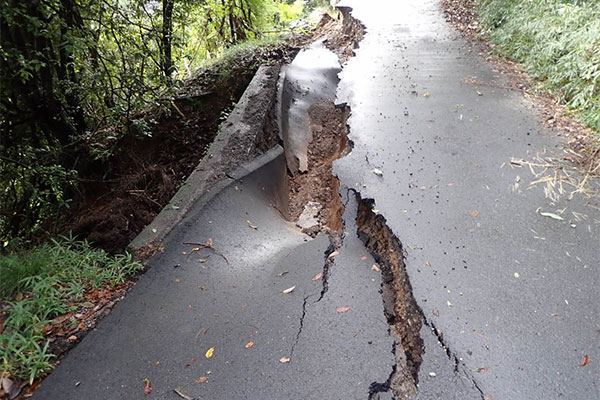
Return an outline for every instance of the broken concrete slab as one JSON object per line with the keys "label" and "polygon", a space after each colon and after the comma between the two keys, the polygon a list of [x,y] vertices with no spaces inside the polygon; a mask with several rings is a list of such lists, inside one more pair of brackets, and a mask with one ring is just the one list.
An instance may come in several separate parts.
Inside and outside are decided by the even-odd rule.
{"label": "broken concrete slab", "polygon": [[315,202],[309,202],[304,206],[304,210],[296,222],[297,226],[302,229],[302,231],[310,236],[315,236],[320,230],[320,224],[318,218],[319,213],[323,207],[319,203]]}
{"label": "broken concrete slab", "polygon": [[279,117],[278,115],[280,137],[283,141],[289,170],[294,175],[307,171],[308,166],[307,147],[312,138],[312,134],[309,128],[308,109],[320,100],[327,99],[334,100],[338,81],[338,74],[341,68],[337,55],[326,48],[322,42],[317,42],[299,52],[292,63],[282,68],[282,79],[280,84]]}

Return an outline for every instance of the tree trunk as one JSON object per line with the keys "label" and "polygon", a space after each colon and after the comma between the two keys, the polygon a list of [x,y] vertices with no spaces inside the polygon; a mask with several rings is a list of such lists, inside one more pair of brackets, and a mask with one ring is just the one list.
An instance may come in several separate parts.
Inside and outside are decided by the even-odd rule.
{"label": "tree trunk", "polygon": [[162,42],[162,54],[161,59],[163,72],[168,83],[171,83],[173,69],[172,52],[173,15],[174,0],[163,0],[162,4],[163,6]]}

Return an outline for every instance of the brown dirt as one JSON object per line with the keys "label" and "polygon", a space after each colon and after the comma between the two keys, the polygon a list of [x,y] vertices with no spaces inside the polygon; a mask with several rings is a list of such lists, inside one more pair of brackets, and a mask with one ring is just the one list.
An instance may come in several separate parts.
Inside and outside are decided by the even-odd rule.
{"label": "brown dirt", "polygon": [[342,231],[342,216],[343,208],[338,190],[339,182],[332,174],[332,163],[341,156],[347,146],[347,127],[346,122],[348,115],[348,110],[344,107],[336,107],[332,100],[322,100],[308,108],[309,122],[312,138],[308,146],[308,172],[295,176],[288,176],[288,184],[290,195],[289,200],[288,217],[293,221],[297,220],[307,203],[311,201],[317,202],[324,207],[319,214],[319,220],[322,226],[325,226],[334,231]]}
{"label": "brown dirt", "polygon": [[[502,88],[519,91],[530,100],[540,114],[542,122],[546,127],[555,131],[560,135],[564,136],[569,151],[562,161],[567,161],[582,169],[583,174],[595,175],[600,171],[600,137],[591,129],[579,122],[567,108],[561,105],[551,93],[537,90],[539,82],[523,71],[522,65],[498,56],[494,44],[489,41],[484,32],[478,18],[476,0],[441,0],[441,5],[447,22],[473,43],[477,45],[481,55],[500,73],[510,78],[508,84]],[[480,82],[468,81],[465,83],[481,84]]]}
{"label": "brown dirt", "polygon": [[348,9],[342,8],[334,13],[333,17],[328,14],[324,14],[316,29],[312,39],[316,40],[321,38],[325,39],[326,47],[337,54],[341,62],[344,63],[350,58],[355,55],[354,51],[358,46],[364,35],[364,26],[357,20],[351,16]]}
{"label": "brown dirt", "polygon": [[146,225],[150,223],[172,197],[180,185],[199,163],[216,135],[219,126],[247,86],[259,65],[266,60],[279,62],[289,60],[299,49],[289,45],[284,45],[265,53],[257,53],[238,61],[229,75],[224,77],[219,65],[203,71],[190,81],[168,108],[149,111],[144,118],[157,120],[149,135],[129,134],[116,143],[107,144],[119,149],[108,161],[95,163],[89,174],[81,179],[72,213],[62,228],[65,232],[72,231],[78,238],[90,240],[98,247],[114,253],[121,252]]}
{"label": "brown dirt", "polygon": [[[332,173],[332,166],[334,161],[342,156],[348,148],[348,128],[346,123],[350,110],[346,107],[336,107],[333,100],[323,100],[311,106],[308,111],[312,139],[308,146],[308,171],[295,177],[288,176],[289,199],[288,218],[293,221],[297,220],[307,203],[312,201],[324,206],[318,216],[320,224],[323,229],[339,232],[343,231],[343,223],[342,216],[344,208],[338,191],[339,181]],[[354,55],[354,51],[357,47],[364,34],[364,27],[350,15],[349,10],[344,8],[335,12],[333,17],[328,14],[324,14],[314,33],[304,44],[308,44],[319,39],[324,39],[327,48],[336,53],[343,64]]]}
{"label": "brown dirt", "polygon": [[363,199],[357,194],[358,208],[356,223],[359,231],[365,239],[365,245],[380,265],[382,274],[382,294],[384,302],[384,310],[388,323],[392,328],[391,333],[396,341],[395,352],[397,367],[390,379],[389,385],[394,393],[394,398],[409,398],[417,392],[418,372],[421,364],[424,350],[420,332],[423,324],[422,313],[414,298],[408,275],[405,269],[403,248],[400,242],[387,225],[384,217],[373,212],[373,200]]}

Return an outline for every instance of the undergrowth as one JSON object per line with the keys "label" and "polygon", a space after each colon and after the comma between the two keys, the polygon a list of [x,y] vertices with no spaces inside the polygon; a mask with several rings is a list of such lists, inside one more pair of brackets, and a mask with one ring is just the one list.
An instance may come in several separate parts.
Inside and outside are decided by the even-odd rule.
{"label": "undergrowth", "polygon": [[15,251],[10,254],[0,257],[0,303],[3,307],[0,311],[0,347],[1,375],[31,382],[53,368],[51,362],[54,357],[49,351],[49,341],[43,336],[44,326],[58,316],[78,309],[77,303],[83,300],[85,291],[124,283],[128,277],[141,270],[142,266],[128,254],[112,256],[101,250],[94,249],[86,242],[76,240],[62,236],[60,240],[38,246],[26,252]]}
{"label": "undergrowth", "polygon": [[481,21],[486,28],[492,42],[498,45],[498,53],[522,64],[529,74],[540,80],[542,87],[548,89],[587,125],[596,131],[600,131],[600,3],[596,0],[479,0]]}

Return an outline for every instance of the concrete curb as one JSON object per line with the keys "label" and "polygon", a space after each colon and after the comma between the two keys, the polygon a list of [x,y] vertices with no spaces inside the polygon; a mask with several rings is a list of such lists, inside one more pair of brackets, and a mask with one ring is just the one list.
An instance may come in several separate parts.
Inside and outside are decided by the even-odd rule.
{"label": "concrete curb", "polygon": [[277,157],[275,153],[284,151],[278,146],[260,157],[258,147],[264,132],[266,123],[276,98],[280,67],[279,65],[260,67],[232,112],[224,123],[207,153],[174,196],[149,225],[145,227],[127,247],[131,252],[148,245],[157,245],[184,217],[195,202],[210,191],[217,193],[233,181],[245,175]]}

